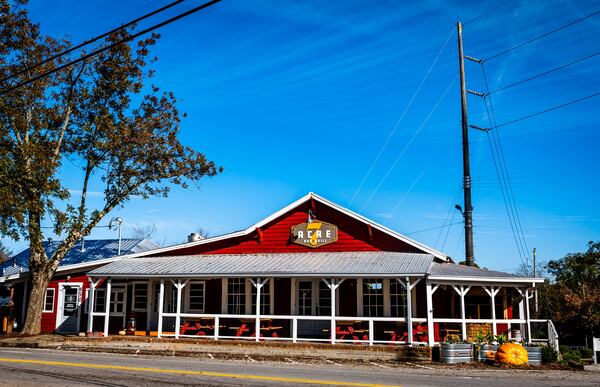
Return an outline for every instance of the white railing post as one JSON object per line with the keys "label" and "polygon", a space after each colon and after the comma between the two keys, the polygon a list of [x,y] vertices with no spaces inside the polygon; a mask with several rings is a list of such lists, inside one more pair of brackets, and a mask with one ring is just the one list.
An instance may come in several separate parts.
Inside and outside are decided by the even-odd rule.
{"label": "white railing post", "polygon": [[327,279],[323,278],[322,279],[331,290],[331,320],[330,324],[331,336],[331,343],[335,345],[336,335],[336,319],[335,321],[336,313],[336,291],[339,286],[343,283],[345,279],[338,279],[332,278],[328,281]]}
{"label": "white railing post", "polygon": [[88,278],[89,282],[89,289],[87,302],[88,308],[88,321],[87,332],[89,333],[93,332],[93,316],[94,306],[95,292],[96,284],[93,280],[92,278]]}
{"label": "white railing post", "polygon": [[259,342],[260,338],[260,309],[261,305],[260,301],[261,295],[261,290],[262,286],[260,278],[256,278],[256,283],[253,284],[256,288],[256,306],[255,329],[255,341]]}
{"label": "white railing post", "polygon": [[428,335],[428,346],[433,347],[435,340],[434,332],[433,309],[433,304],[432,299],[433,293],[431,284],[428,280],[426,283],[426,303],[427,313]]}
{"label": "white railing post", "polygon": [[214,340],[218,340],[219,335],[220,321],[219,316],[215,316],[214,327]]}
{"label": "white railing post", "polygon": [[531,328],[530,313],[530,309],[529,302],[530,298],[529,294],[529,290],[528,287],[525,291],[525,301],[526,315],[527,335],[527,340],[528,344],[531,344],[532,340]]}
{"label": "white railing post", "polygon": [[107,281],[106,289],[105,306],[105,311],[104,332],[104,337],[108,337],[109,323],[110,317],[110,313],[111,291],[111,279],[110,277]]}
{"label": "white railing post", "polygon": [[371,346],[373,345],[374,337],[374,321],[371,319],[369,319],[369,345]]}
{"label": "white railing post", "polygon": [[158,318],[158,322],[157,333],[158,339],[162,337],[163,318],[164,300],[164,280],[161,280],[159,289],[159,293]]}
{"label": "white railing post", "polygon": [[459,294],[461,303],[461,312],[462,334],[462,338],[463,340],[467,340],[466,318],[465,305],[465,295],[467,294],[471,287],[470,286],[466,287],[462,284],[459,289],[454,285],[452,285],[453,289]]}
{"label": "white railing post", "polygon": [[298,321],[296,317],[293,317],[292,320],[292,339],[293,343],[297,343],[297,321]]}

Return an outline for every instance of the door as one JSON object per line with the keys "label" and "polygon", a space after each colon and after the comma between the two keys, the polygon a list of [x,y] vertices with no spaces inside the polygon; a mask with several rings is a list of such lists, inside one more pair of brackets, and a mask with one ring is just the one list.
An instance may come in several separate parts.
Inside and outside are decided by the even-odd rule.
{"label": "door", "polygon": [[297,285],[298,292],[297,296],[298,314],[301,315],[312,315],[313,307],[313,281],[311,280],[308,281],[302,280],[298,282],[298,287]]}
{"label": "door", "polygon": [[57,317],[57,331],[63,333],[79,333],[82,295],[82,284],[59,284],[59,301]]}

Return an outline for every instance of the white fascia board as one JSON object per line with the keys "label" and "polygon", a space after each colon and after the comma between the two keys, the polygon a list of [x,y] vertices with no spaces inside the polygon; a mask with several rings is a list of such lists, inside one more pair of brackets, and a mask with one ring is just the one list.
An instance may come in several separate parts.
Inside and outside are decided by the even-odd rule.
{"label": "white fascia board", "polygon": [[223,278],[236,278],[240,277],[247,278],[265,277],[270,278],[334,278],[399,278],[397,277],[425,278],[425,274],[421,273],[413,273],[409,274],[403,273],[385,274],[363,273],[352,274],[336,273],[302,273],[298,274],[284,273],[259,273],[254,272],[250,273],[229,273],[225,274],[217,273],[203,273],[195,274],[191,273],[169,274],[137,274],[133,273],[129,274],[125,273],[113,274],[101,273],[92,275],[96,277],[129,278],[130,279],[159,278],[179,278],[183,279],[188,278],[200,279]]}
{"label": "white fascia board", "polygon": [[429,276],[428,280],[432,281],[436,281],[452,283],[479,282],[491,283],[495,282],[500,283],[541,283],[545,282],[545,278],[515,278],[507,277],[503,278],[495,277],[459,277],[449,276],[435,277]]}
{"label": "white fascia board", "polygon": [[373,227],[387,234],[408,244],[418,248],[431,255],[444,261],[449,261],[449,256],[441,252],[426,246],[414,240],[396,232],[365,217],[328,200],[313,193],[309,193],[308,197],[312,197],[317,200],[332,207],[341,212],[364,223],[369,224]]}
{"label": "white fascia board", "polygon": [[366,224],[370,224],[374,228],[421,250],[426,253],[430,254],[439,259],[446,262],[450,261],[449,256],[443,253],[424,245],[394,231],[369,219],[311,192],[251,226],[243,230],[215,237],[200,240],[146,251],[122,256],[119,258],[135,258],[188,248],[246,235],[250,234],[256,230],[273,221],[311,199],[318,201],[337,210],[342,213],[360,221]]}

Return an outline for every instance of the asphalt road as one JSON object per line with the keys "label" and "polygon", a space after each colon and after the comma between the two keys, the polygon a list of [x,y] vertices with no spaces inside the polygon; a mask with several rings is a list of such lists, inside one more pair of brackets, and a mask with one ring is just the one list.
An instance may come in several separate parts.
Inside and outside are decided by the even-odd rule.
{"label": "asphalt road", "polygon": [[290,359],[286,362],[260,362],[249,358],[244,361],[227,361],[211,359],[209,354],[206,359],[198,358],[124,355],[53,350],[9,348],[0,348],[0,385],[23,386],[58,386],[73,385],[82,386],[199,385],[264,386],[348,385],[359,386],[484,386],[488,387],[525,386],[600,386],[600,373],[564,371],[524,371],[506,370],[456,369],[440,367],[396,366],[379,364],[361,365],[338,364],[326,361],[309,364],[297,363]]}

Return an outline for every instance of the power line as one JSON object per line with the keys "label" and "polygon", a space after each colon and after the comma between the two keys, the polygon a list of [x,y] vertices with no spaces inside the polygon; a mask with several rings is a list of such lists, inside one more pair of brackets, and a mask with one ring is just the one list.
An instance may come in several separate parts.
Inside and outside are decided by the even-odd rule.
{"label": "power line", "polygon": [[[492,141],[490,141],[490,136],[488,131],[488,140],[494,159],[494,163],[502,191],[503,195],[505,190],[508,201],[507,211],[510,219],[510,213],[512,212],[515,225],[516,234],[513,233],[517,246],[521,248],[523,254],[521,258],[523,262],[523,255],[526,259],[530,256],[526,240],[524,234],[519,212],[514,195],[501,140],[497,130],[492,131]],[[494,128],[498,127],[491,97],[488,96],[483,99],[486,105],[486,110],[490,124]],[[487,93],[489,94],[489,84],[483,63],[481,63],[481,68]],[[496,165],[494,153],[494,147],[498,158],[498,163],[500,167],[499,172]],[[489,110],[488,107],[488,100],[489,102]]]}
{"label": "power line", "polygon": [[477,16],[471,19],[464,23],[463,22],[463,27],[467,25],[468,24],[470,24],[483,17],[488,15],[494,11],[505,5],[509,3],[510,2],[500,2],[498,5],[488,10],[483,12]]}
{"label": "power line", "polygon": [[430,231],[447,227],[463,223],[463,221],[459,221],[457,222],[452,223],[448,225],[446,225],[438,226],[426,229],[415,231],[408,233],[404,233],[406,236],[419,233]]}
{"label": "power line", "polygon": [[458,76],[456,76],[450,83],[449,85],[437,101],[431,110],[417,129],[409,141],[402,150],[386,173],[379,182],[364,204],[361,208],[362,211],[370,202],[373,197],[401,159],[412,144],[415,139],[437,109],[442,101],[446,96],[449,91],[457,80]]}
{"label": "power line", "polygon": [[79,58],[66,63],[53,69],[40,74],[28,80],[24,81],[0,91],[0,95],[1,95],[26,85],[78,63],[84,61],[89,58],[123,43],[130,41],[142,35],[146,34],[173,22],[183,18],[199,11],[220,2],[222,0],[212,0],[203,4],[162,22],[154,25],[130,36],[93,51],[88,54],[84,55]]}
{"label": "power line", "polygon": [[419,93],[423,85],[429,76],[448,43],[454,32],[452,28],[449,34],[434,60],[429,67],[423,78],[406,106],[400,117],[395,124],[392,130],[389,134],[385,142],[378,153],[358,187],[354,193],[350,201],[351,205],[369,177],[373,170],[398,128],[404,117],[412,105],[415,99]]}
{"label": "power line", "polygon": [[495,128],[499,128],[521,121],[540,115],[571,105],[579,102],[599,96],[600,92],[595,93],[575,100],[570,101],[566,103],[549,108],[538,112],[521,117],[495,126]]}
{"label": "power line", "polygon": [[487,95],[491,95],[496,93],[519,85],[530,81],[546,75],[551,73],[565,68],[592,58],[596,56],[600,55],[600,51],[595,53],[566,64],[559,66],[541,73],[533,76],[511,84],[505,86],[497,89],[486,94]]}
{"label": "power line", "polygon": [[35,64],[7,77],[0,79],[0,84],[14,78],[56,59],[90,44],[121,30],[133,25],[139,22],[181,3],[186,0],[178,0],[137,18],[107,32],[92,38],[81,43]]}
{"label": "power line", "polygon": [[531,39],[505,50],[497,53],[486,58],[481,61],[483,62],[488,61],[524,46],[555,33],[576,24],[580,22],[596,15],[600,13],[600,9],[586,16],[580,18],[550,31]]}

